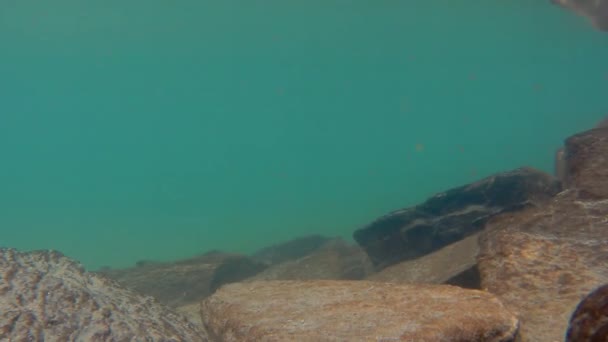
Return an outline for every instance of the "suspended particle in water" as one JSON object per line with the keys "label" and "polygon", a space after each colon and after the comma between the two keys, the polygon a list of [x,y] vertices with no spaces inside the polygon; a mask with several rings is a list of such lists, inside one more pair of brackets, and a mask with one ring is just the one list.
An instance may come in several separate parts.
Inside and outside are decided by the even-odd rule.
{"label": "suspended particle in water", "polygon": [[424,145],[420,143],[417,143],[415,146],[415,150],[418,152],[423,152],[424,150]]}

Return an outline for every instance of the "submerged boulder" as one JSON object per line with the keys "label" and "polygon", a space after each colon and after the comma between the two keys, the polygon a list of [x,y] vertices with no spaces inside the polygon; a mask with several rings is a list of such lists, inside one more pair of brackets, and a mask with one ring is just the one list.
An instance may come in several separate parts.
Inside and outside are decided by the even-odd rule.
{"label": "submerged boulder", "polygon": [[469,290],[447,285],[408,285],[363,281],[343,281],[319,280],[315,281],[265,281],[230,284],[223,287],[201,304],[201,316],[211,335],[219,341],[300,341],[307,342],[354,341],[401,341],[434,342],[438,341],[497,342],[515,341],[519,321],[492,295],[483,291]]}
{"label": "submerged boulder", "polygon": [[[571,142],[568,144],[569,148],[568,152],[564,146],[558,149],[555,155],[555,175],[563,184],[566,187],[572,186],[571,181],[568,177],[576,177],[577,170],[594,170],[594,172],[603,171],[596,168],[588,168],[576,162],[573,158],[579,158],[579,160],[582,156],[584,161],[584,155],[594,155],[598,157],[607,155],[608,151],[605,150],[605,144],[602,151],[598,151],[594,149],[593,144],[586,143],[584,137],[578,140],[576,135],[571,138]],[[608,116],[595,125],[594,129],[608,129]],[[598,175],[588,175],[591,177],[586,177],[587,179],[592,181],[595,179],[606,179],[606,173],[604,176]],[[569,162],[565,159],[571,158]],[[582,147],[586,151],[581,151]],[[583,135],[588,137],[588,135]]]}
{"label": "submerged boulder", "polygon": [[593,341],[608,341],[608,284],[596,289],[581,301],[572,315],[569,328],[567,334],[566,342]]}
{"label": "submerged boulder", "polygon": [[400,283],[449,284],[469,288],[479,289],[481,288],[476,258],[479,249],[478,244],[478,238],[479,234],[475,234],[464,239],[446,246],[439,250],[416,259],[404,261],[386,268],[376,273],[369,276],[366,280]]}
{"label": "submerged boulder", "polygon": [[282,262],[271,266],[246,281],[270,280],[317,280],[324,279],[347,280],[356,280],[363,279],[374,270],[367,256],[359,246],[350,244],[343,240],[336,238],[327,242],[309,254],[299,258]]}
{"label": "submerged boulder", "polygon": [[558,180],[546,173],[530,168],[522,168],[511,171],[500,173],[471,184],[455,188],[436,195],[417,206],[396,211],[382,217],[355,232],[353,237],[367,253],[376,268],[381,269],[405,260],[411,260],[438,250],[443,247],[474,234],[483,229],[486,222],[489,218],[505,212],[516,211],[531,205],[539,205],[551,199],[561,189]]}
{"label": "submerged boulder", "polygon": [[251,256],[255,260],[270,265],[278,264],[283,262],[295,260],[304,257],[313,253],[334,239],[332,238],[316,234],[300,237],[260,249]]}
{"label": "submerged boulder", "polygon": [[200,327],[190,323],[185,317],[173,311],[149,297],[144,297],[121,287],[117,283],[87,272],[78,264],[58,252],[50,251],[42,251],[22,253],[12,249],[0,249],[0,341],[7,341],[160,341],[208,341],[207,333]]}
{"label": "submerged boulder", "polygon": [[214,251],[196,257],[170,262],[139,262],[135,267],[123,269],[100,271],[102,275],[118,282],[124,286],[142,294],[152,296],[164,304],[174,308],[197,302],[207,297],[223,284],[242,280],[252,276],[263,270],[266,266],[243,255],[218,252]]}
{"label": "submerged boulder", "polygon": [[572,136],[566,140],[567,189],[543,206],[530,208],[517,212],[500,215],[489,222],[480,237],[480,251],[478,259],[482,287],[495,294],[510,308],[517,312],[521,321],[521,331],[522,341],[562,341],[572,312],[582,297],[597,287],[608,282],[608,269],[605,264],[608,259],[608,171],[608,129],[594,129]]}

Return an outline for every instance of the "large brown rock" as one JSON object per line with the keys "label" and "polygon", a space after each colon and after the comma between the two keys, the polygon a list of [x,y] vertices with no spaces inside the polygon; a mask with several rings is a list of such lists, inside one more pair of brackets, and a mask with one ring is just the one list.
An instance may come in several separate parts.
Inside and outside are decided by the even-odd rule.
{"label": "large brown rock", "polygon": [[[596,181],[592,178],[587,177],[592,175],[578,174],[578,170],[590,170],[584,165],[595,162],[606,164],[605,155],[606,151],[596,151],[593,144],[589,144],[589,139],[598,141],[602,139],[600,134],[589,135],[589,132],[584,132],[581,137],[574,136],[570,138],[570,142],[566,141],[566,145],[569,145],[568,155],[570,156],[570,161],[567,161],[566,147],[562,147],[558,149],[555,155],[555,175],[561,181],[565,187],[572,186],[576,186],[577,181],[583,183],[591,181]],[[608,116],[596,123],[594,129],[608,129]],[[597,171],[604,171],[597,167],[591,167]],[[603,178],[600,174],[600,179],[606,179],[605,174]],[[602,146],[600,141],[599,147]],[[604,183],[603,190],[606,186]]]}
{"label": "large brown rock", "polygon": [[479,249],[477,240],[479,234],[475,234],[455,243],[449,245],[437,251],[413,260],[405,261],[388,267],[366,278],[367,280],[400,283],[421,283],[436,284],[449,283],[453,285],[470,288],[480,288],[476,257]]}
{"label": "large brown rock", "polygon": [[[593,219],[588,213],[585,204],[557,204],[547,211],[531,210],[502,219],[492,224],[480,238],[481,250],[478,260],[482,287],[498,296],[509,307],[519,314],[521,322],[521,332],[523,341],[561,341],[567,328],[570,315],[582,297],[598,285],[608,281],[608,270],[605,263],[608,256],[608,239],[597,239],[598,234],[606,234],[606,223],[597,217]],[[558,225],[567,228],[582,228],[571,235],[566,231],[541,231]],[[608,215],[608,207],[604,205],[603,212]]]}
{"label": "large brown rock", "polygon": [[497,174],[468,185],[455,188],[436,195],[420,205],[391,213],[354,232],[354,238],[364,249],[378,270],[402,261],[414,259],[437,250],[445,246],[474,234],[483,229],[488,219],[501,213],[519,210],[527,206],[546,202],[561,190],[559,181],[550,175],[531,168],[522,168]]}
{"label": "large brown rock", "polygon": [[608,198],[608,127],[600,127],[569,137],[565,142],[565,187],[575,189],[579,198],[592,199],[597,199]]}
{"label": "large brown rock", "polygon": [[504,214],[490,221],[480,238],[480,252],[478,258],[482,287],[495,294],[510,308],[517,312],[521,321],[521,335],[523,341],[562,341],[567,328],[570,315],[582,297],[598,286],[608,282],[608,193],[604,192],[607,177],[605,173],[608,144],[608,129],[594,129],[574,136],[566,140],[568,180],[569,189],[559,194],[549,203],[536,207],[531,207],[516,213]]}
{"label": "large brown rock", "polygon": [[230,284],[223,287],[202,303],[201,315],[212,336],[218,341],[226,342],[247,341],[296,341],[301,342],[356,341],[414,341],[418,342],[455,341],[480,342],[513,341],[517,331],[517,320],[496,298],[486,292],[445,285],[404,285],[363,281],[266,281]]}
{"label": "large brown rock", "polygon": [[242,280],[252,276],[263,270],[266,266],[245,256],[219,252],[211,252],[196,257],[170,262],[139,262],[136,267],[114,270],[106,270],[99,272],[104,276],[114,280],[126,287],[134,290],[142,294],[152,296],[162,303],[174,308],[197,302],[207,297],[223,284]]}
{"label": "large brown rock", "polygon": [[359,246],[349,244],[341,239],[334,239],[328,241],[309,254],[294,260],[285,261],[269,267],[263,271],[244,281],[273,280],[318,280],[322,279],[349,280],[354,280],[363,279],[374,270],[367,256]]}
{"label": "large brown rock", "polygon": [[571,318],[570,325],[567,334],[566,342],[593,341],[608,341],[608,285],[604,285],[596,289],[581,301],[577,307]]}
{"label": "large brown rock", "polygon": [[152,299],[143,297],[121,287],[114,282],[84,271],[81,266],[57,252],[45,251],[22,253],[12,249],[0,249],[0,341],[41,341],[52,342],[77,341],[207,341],[208,337],[203,329],[190,323],[187,319]]}

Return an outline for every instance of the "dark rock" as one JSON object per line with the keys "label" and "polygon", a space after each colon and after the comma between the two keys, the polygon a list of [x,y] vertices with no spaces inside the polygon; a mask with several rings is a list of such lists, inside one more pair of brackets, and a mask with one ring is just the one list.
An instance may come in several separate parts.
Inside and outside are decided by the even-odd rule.
{"label": "dark rock", "polygon": [[606,157],[608,149],[608,129],[594,129],[576,135],[566,140],[568,183],[569,188],[544,205],[494,217],[480,236],[480,252],[478,256],[478,264],[483,288],[495,294],[509,307],[518,312],[521,322],[521,341],[562,341],[572,311],[581,298],[597,287],[608,282],[608,196],[605,185],[608,180]]}
{"label": "dark rock", "polygon": [[286,261],[298,259],[308,255],[317,250],[333,238],[326,237],[319,235],[311,235],[309,236],[300,237],[289,241],[264,248],[251,255],[253,259],[270,265],[278,264]]}
{"label": "dark rock", "polygon": [[482,230],[487,220],[491,217],[504,212],[515,211],[530,205],[537,205],[547,201],[560,191],[560,184],[553,176],[531,168],[521,168],[512,171],[497,174],[468,185],[459,187],[436,195],[420,205],[391,213],[356,231],[354,237],[367,253],[375,266],[380,269],[404,260],[410,260],[432,252]]}
{"label": "dark rock", "polygon": [[241,280],[252,276],[266,267],[242,255],[214,251],[193,258],[181,260],[174,262],[140,262],[133,268],[109,270],[99,273],[107,277],[115,280],[124,286],[145,295],[153,296],[162,303],[174,308],[199,301],[207,297],[218,287],[228,282]]}
{"label": "dark rock", "polygon": [[567,333],[566,342],[595,341],[601,342],[608,341],[608,285],[604,285],[596,289],[581,301],[572,315],[569,328]]}
{"label": "dark rock", "polygon": [[394,265],[389,266],[378,272],[369,276],[367,280],[398,283],[441,284],[448,284],[468,288],[480,289],[479,277],[476,265],[476,257],[479,249],[478,244],[478,234],[476,234],[444,247],[439,250],[416,259],[404,261]]}
{"label": "dark rock", "polygon": [[256,275],[268,267],[266,265],[253,260],[251,258],[243,256],[237,256],[226,260],[217,268],[213,274],[209,287],[211,293],[215,292],[220,287],[225,284],[240,281]]}
{"label": "dark rock", "polygon": [[200,327],[192,324],[183,316],[160,304],[150,297],[146,298],[124,288],[114,282],[85,271],[80,265],[57,252],[45,251],[22,253],[12,249],[0,249],[0,341],[184,341],[208,341],[207,333]]}
{"label": "dark rock", "polygon": [[362,279],[372,272],[372,266],[366,254],[358,246],[347,243],[341,239],[335,239],[327,242],[321,247],[314,251],[310,254],[300,258],[283,262],[272,266],[253,277],[246,280],[247,282],[261,280],[311,280],[315,279],[356,280]]}
{"label": "dark rock", "polygon": [[608,32],[608,0],[550,0],[555,4],[559,5],[587,18],[596,29]]}
{"label": "dark rock", "polygon": [[481,279],[478,267],[479,266],[475,265],[462,272],[452,277],[443,283],[445,284],[457,286],[465,288],[474,289],[481,289]]}

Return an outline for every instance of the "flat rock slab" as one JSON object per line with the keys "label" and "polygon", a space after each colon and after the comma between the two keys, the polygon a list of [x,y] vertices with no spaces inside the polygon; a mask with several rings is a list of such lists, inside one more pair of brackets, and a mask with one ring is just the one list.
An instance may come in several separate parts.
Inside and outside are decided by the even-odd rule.
{"label": "flat rock slab", "polygon": [[53,342],[76,341],[208,341],[207,333],[200,327],[191,324],[185,317],[174,312],[149,297],[144,297],[121,287],[116,283],[85,271],[80,265],[57,252],[45,251],[22,253],[12,249],[0,249],[0,341],[38,341]]}
{"label": "flat rock slab", "polygon": [[493,175],[474,183],[452,189],[436,195],[419,205],[390,213],[374,221],[354,233],[354,238],[369,256],[371,261],[378,270],[402,261],[414,259],[433,252],[445,246],[481,231],[489,218],[505,212],[516,211],[529,205],[543,203],[549,200],[561,190],[560,182],[553,176],[531,168],[521,168]]}
{"label": "flat rock slab", "polygon": [[608,282],[608,200],[598,201],[585,201],[576,199],[571,191],[562,193],[551,205],[544,208],[526,210],[516,214],[506,215],[489,224],[486,230],[480,237],[480,253],[478,259],[482,287],[495,294],[509,307],[518,313],[521,321],[521,334],[524,341],[537,341],[542,342],[563,341],[571,314],[582,297],[598,286]]}
{"label": "flat rock slab", "polygon": [[260,249],[251,256],[255,260],[268,265],[274,265],[304,257],[313,253],[335,238],[332,238],[316,234],[317,235],[309,235],[300,237]]}
{"label": "flat rock slab", "polygon": [[201,316],[210,334],[215,340],[224,342],[241,341],[300,341],[304,342],[349,341],[414,341],[418,342],[455,341],[482,342],[513,341],[517,332],[518,322],[512,313],[505,309],[501,302],[491,294],[477,290],[469,290],[447,285],[408,285],[362,281],[342,281],[323,280],[319,281],[263,281],[248,283],[227,284],[202,303]]}
{"label": "flat rock slab", "polygon": [[358,246],[350,244],[341,239],[334,239],[329,241],[308,255],[292,260],[285,261],[271,266],[254,276],[245,280],[246,282],[264,280],[319,280],[323,279],[344,280],[359,280],[364,278],[368,275],[373,272],[373,267],[364,251]]}
{"label": "flat rock slab", "polygon": [[368,280],[401,283],[415,283],[438,284],[448,283],[462,287],[475,288],[480,288],[476,264],[476,259],[479,248],[478,243],[479,234],[475,234],[455,243],[449,245],[437,251],[413,260],[405,261],[388,267],[366,278]]}

